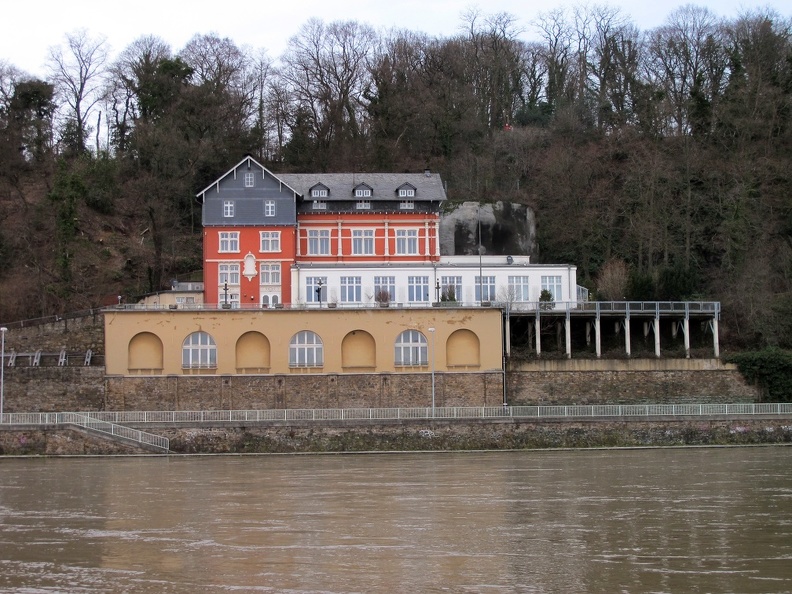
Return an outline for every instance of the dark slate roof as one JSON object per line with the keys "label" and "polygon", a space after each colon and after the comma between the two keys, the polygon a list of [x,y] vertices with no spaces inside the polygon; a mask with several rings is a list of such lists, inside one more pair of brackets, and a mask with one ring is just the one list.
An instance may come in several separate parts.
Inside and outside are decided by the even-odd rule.
{"label": "dark slate roof", "polygon": [[440,175],[436,173],[331,173],[327,174],[311,173],[277,174],[277,177],[307,200],[311,200],[310,190],[320,184],[329,190],[327,198],[321,198],[327,201],[345,201],[354,200],[354,189],[364,184],[372,189],[371,202],[400,200],[397,190],[409,184],[415,188],[415,196],[409,200],[441,202],[446,200],[446,195]]}

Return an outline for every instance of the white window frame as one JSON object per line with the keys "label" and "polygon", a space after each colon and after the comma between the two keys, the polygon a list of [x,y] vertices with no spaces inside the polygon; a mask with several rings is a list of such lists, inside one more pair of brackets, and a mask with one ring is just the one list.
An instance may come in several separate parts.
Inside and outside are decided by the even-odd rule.
{"label": "white window frame", "polygon": [[415,204],[414,200],[404,200],[400,202],[399,208],[402,210],[414,210],[415,208]]}
{"label": "white window frame", "polygon": [[562,281],[562,276],[558,275],[549,275],[547,276],[541,276],[541,290],[546,290],[550,292],[553,298],[553,301],[557,303],[561,301],[563,288]]}
{"label": "white window frame", "polygon": [[281,262],[260,262],[260,285],[281,285]]}
{"label": "white window frame", "polygon": [[352,229],[352,254],[357,256],[370,255],[374,255],[375,251],[375,232],[371,229]]}
{"label": "white window frame", "polygon": [[394,301],[396,296],[395,285],[395,276],[374,276],[374,297],[376,302],[379,293],[383,292],[387,292],[388,296],[388,301]]}
{"label": "white window frame", "polygon": [[370,210],[371,208],[371,201],[369,200],[358,200],[356,203],[356,209],[359,210]]}
{"label": "white window frame", "polygon": [[260,252],[265,253],[275,253],[281,251],[280,239],[281,231],[260,231]]}
{"label": "white window frame", "polygon": [[275,200],[264,200],[264,213],[265,217],[274,217],[276,214],[276,204]]}
{"label": "white window frame", "polygon": [[447,293],[449,287],[454,287],[454,298],[456,302],[462,302],[462,276],[441,276],[441,300],[443,295]]}
{"label": "white window frame", "polygon": [[182,344],[182,369],[217,369],[217,349],[215,341],[210,334],[202,331],[198,331],[190,334],[184,340]]}
{"label": "white window frame", "polygon": [[327,202],[324,200],[314,200],[312,204],[312,209],[315,210],[327,210]]}
{"label": "white window frame", "polygon": [[239,245],[239,232],[219,232],[219,240],[218,253],[239,253],[240,250]]}
{"label": "white window frame", "polygon": [[410,188],[403,188],[399,190],[399,197],[402,198],[410,198],[415,196],[415,190]]}
{"label": "white window frame", "polygon": [[293,368],[304,368],[323,367],[323,343],[318,334],[308,330],[298,332],[290,339],[289,354],[289,366]]}
{"label": "white window frame", "polygon": [[313,189],[311,192],[311,197],[314,198],[324,198],[328,197],[328,190],[323,188],[319,189]]}
{"label": "white window frame", "polygon": [[230,218],[234,217],[235,209],[235,202],[231,200],[225,200],[223,204],[223,218]]}
{"label": "white window frame", "polygon": [[373,195],[371,189],[367,188],[359,188],[355,190],[355,197],[358,198],[369,198]]}
{"label": "white window frame", "polygon": [[427,302],[430,300],[429,289],[429,276],[408,276],[408,302]]}
{"label": "white window frame", "polygon": [[315,256],[326,256],[331,255],[331,251],[330,247],[331,241],[331,232],[327,229],[307,229],[308,249],[308,255]]}
{"label": "white window frame", "polygon": [[[305,281],[306,283],[306,290],[305,301],[308,303],[327,303],[327,277],[306,277]],[[316,288],[321,288],[320,294],[321,300],[317,294]]]}
{"label": "white window frame", "polygon": [[362,278],[359,276],[342,276],[340,279],[340,301],[344,303],[360,303],[362,300]]}
{"label": "white window frame", "polygon": [[398,336],[395,343],[394,362],[395,366],[400,367],[420,367],[428,365],[428,342],[425,336],[419,330],[406,330]]}
{"label": "white window frame", "polygon": [[530,285],[528,276],[508,276],[508,288],[509,298],[515,302],[530,302]]}
{"label": "white window frame", "polygon": [[[494,301],[496,292],[495,276],[475,276],[475,301]],[[482,299],[482,291],[484,297]]]}
{"label": "white window frame", "polygon": [[220,263],[218,266],[218,286],[223,287],[226,283],[230,286],[238,286],[240,283],[240,265],[237,263]]}
{"label": "white window frame", "polygon": [[419,234],[417,229],[395,229],[396,247],[396,255],[418,255],[419,253],[418,242]]}
{"label": "white window frame", "polygon": [[255,186],[255,174],[252,172],[245,172],[244,177],[244,187],[249,188],[251,188]]}

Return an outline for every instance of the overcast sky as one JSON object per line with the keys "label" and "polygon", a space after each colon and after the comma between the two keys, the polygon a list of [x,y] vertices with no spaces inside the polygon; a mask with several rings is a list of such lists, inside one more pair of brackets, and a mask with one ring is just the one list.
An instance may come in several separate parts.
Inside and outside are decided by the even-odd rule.
{"label": "overcast sky", "polygon": [[[556,0],[489,0],[478,2],[439,0],[317,0],[226,2],[202,0],[138,0],[114,2],[94,0],[4,0],[0,20],[3,25],[0,37],[0,59],[31,74],[43,76],[49,46],[62,44],[66,33],[85,27],[92,37],[105,36],[114,57],[138,37],[151,34],[164,38],[177,53],[194,34],[214,33],[232,39],[239,47],[265,48],[274,60],[282,53],[288,41],[310,17],[316,17],[324,21],[353,20],[383,29],[392,27],[414,29],[434,36],[447,37],[457,32],[463,11],[477,5],[484,14],[507,12],[516,17],[526,40],[536,39],[530,24],[538,15],[558,7],[580,6],[585,3]],[[588,2],[621,8],[642,31],[660,26],[673,10],[688,3],[684,1],[611,0]],[[772,0],[758,3],[741,0],[700,0],[692,4],[707,7],[718,16],[734,18],[746,7],[761,5],[773,8],[786,17],[790,16],[789,0]]]}

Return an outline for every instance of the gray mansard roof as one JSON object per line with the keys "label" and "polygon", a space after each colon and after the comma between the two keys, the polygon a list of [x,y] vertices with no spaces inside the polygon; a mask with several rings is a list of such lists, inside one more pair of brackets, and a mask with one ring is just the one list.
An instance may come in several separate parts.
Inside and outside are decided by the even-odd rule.
{"label": "gray mansard roof", "polygon": [[316,173],[282,174],[278,176],[285,183],[296,190],[304,200],[311,200],[311,189],[318,186],[328,188],[328,196],[322,199],[328,202],[356,200],[354,190],[360,187],[367,187],[372,189],[370,198],[371,202],[399,201],[398,189],[412,187],[415,191],[415,196],[410,198],[416,202],[442,202],[446,200],[446,194],[439,174],[428,172],[422,173],[336,173],[322,174]]}

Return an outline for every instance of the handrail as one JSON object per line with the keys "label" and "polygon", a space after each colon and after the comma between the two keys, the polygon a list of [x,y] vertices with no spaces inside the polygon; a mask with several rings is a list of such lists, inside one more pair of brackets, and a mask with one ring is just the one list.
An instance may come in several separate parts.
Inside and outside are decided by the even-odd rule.
{"label": "handrail", "polygon": [[[565,418],[569,419],[600,418],[641,419],[663,417],[694,417],[753,416],[758,415],[784,417],[792,417],[792,403],[755,403],[707,404],[557,405],[466,407],[364,408],[340,409],[279,409],[245,410],[153,411],[110,411],[71,413],[6,413],[2,415],[1,426],[50,424],[64,424],[62,415],[78,415],[91,419],[87,424],[104,422],[118,427],[122,424],[198,425],[204,423],[245,423],[342,421],[346,420],[365,421],[416,419],[497,419],[507,418],[540,420]],[[167,449],[167,439],[151,435],[153,445],[163,439]],[[121,427],[132,432],[136,430]]]}

